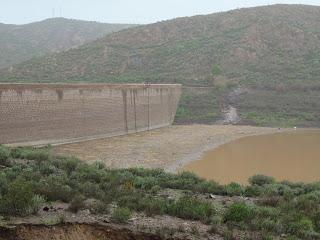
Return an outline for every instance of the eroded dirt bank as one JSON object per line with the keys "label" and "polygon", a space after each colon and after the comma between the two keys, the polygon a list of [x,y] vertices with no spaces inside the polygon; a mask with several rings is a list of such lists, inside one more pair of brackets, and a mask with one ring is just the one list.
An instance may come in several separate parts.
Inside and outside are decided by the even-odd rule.
{"label": "eroded dirt bank", "polygon": [[56,146],[53,151],[58,154],[69,155],[73,155],[85,161],[91,161],[102,160],[108,167],[115,168],[142,167],[153,168],[163,168],[169,171],[175,172],[183,166],[190,162],[199,158],[203,152],[233,140],[246,136],[278,132],[279,130],[275,128],[267,128],[247,126],[215,125],[178,125],[151,131],[124,136],[83,142]]}
{"label": "eroded dirt bank", "polygon": [[161,240],[162,238],[158,236],[152,234],[142,233],[134,233],[126,229],[118,229],[108,226],[85,224],[70,224],[61,224],[53,226],[37,225],[18,225],[17,227],[10,229],[4,228],[0,228],[0,240],[66,240],[132,240]]}

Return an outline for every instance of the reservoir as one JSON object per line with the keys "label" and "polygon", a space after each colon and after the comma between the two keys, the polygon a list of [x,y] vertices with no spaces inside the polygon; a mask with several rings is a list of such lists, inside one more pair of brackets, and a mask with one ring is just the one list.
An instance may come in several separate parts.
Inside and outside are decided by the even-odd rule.
{"label": "reservoir", "polygon": [[296,131],[286,132],[264,135],[245,137],[220,146],[203,154],[200,160],[195,161],[184,167],[184,170],[196,173],[198,175],[207,179],[212,179],[220,183],[225,184],[232,182],[247,184],[248,178],[256,174],[262,174],[275,177],[278,181],[287,180],[295,182],[312,182],[320,180],[320,130],[298,130]]}

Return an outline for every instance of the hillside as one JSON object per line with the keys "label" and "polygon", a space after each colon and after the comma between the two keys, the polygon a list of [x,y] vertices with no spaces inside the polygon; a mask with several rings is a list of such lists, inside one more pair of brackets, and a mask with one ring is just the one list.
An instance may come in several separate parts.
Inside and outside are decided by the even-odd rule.
{"label": "hillside", "polygon": [[130,27],[132,25],[120,24],[109,24],[76,20],[61,18],[53,18],[38,22],[22,25],[16,25],[0,24],[0,50],[1,54],[0,63],[0,68],[7,67],[44,54],[62,51],[74,47],[79,46],[87,42],[95,40],[107,34]]}
{"label": "hillside", "polygon": [[182,83],[188,86],[205,86],[208,88],[186,88],[181,102],[176,121],[180,123],[194,122],[212,123],[222,118],[222,113],[231,105],[237,109],[243,123],[279,126],[320,126],[320,113],[315,109],[320,109],[319,93],[320,85],[320,7],[300,5],[274,5],[270,6],[244,9],[208,15],[176,19],[138,27],[111,34],[92,43],[64,52],[34,59],[4,70],[0,71],[0,82],[58,82],[81,81],[104,82],[151,82]]}

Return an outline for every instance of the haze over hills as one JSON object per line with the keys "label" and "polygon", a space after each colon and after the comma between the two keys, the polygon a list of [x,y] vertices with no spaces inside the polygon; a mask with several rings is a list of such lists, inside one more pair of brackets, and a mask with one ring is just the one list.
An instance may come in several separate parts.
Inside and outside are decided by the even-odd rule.
{"label": "haze over hills", "polygon": [[70,48],[79,46],[87,42],[95,40],[107,34],[114,32],[133,26],[128,24],[110,24],[94,22],[75,20],[60,18],[53,18],[42,21],[23,25],[0,24],[0,50],[1,54],[0,63],[0,68],[8,67],[32,58],[55,52],[59,52]]}
{"label": "haze over hills", "polygon": [[190,86],[205,86],[208,88],[186,88],[178,111],[177,122],[191,122],[212,123],[222,118],[222,114],[232,107],[237,109],[243,122],[261,125],[288,126],[320,126],[320,113],[315,109],[320,109],[320,7],[300,5],[274,5],[270,6],[243,9],[208,15],[176,19],[124,30],[104,37],[98,40],[64,52],[33,59],[13,67],[0,71],[0,82],[61,82],[80,81],[103,82],[153,82],[180,83]]}

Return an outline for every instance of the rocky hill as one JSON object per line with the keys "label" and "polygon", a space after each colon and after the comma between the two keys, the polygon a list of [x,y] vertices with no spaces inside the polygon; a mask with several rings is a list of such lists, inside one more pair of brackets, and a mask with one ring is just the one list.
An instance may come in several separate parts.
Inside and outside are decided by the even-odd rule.
{"label": "rocky hill", "polygon": [[96,41],[68,51],[34,59],[4,70],[0,71],[0,82],[55,82],[78,81],[111,82],[150,82],[183,83],[186,87],[178,112],[177,122],[197,122],[212,123],[222,119],[226,114],[226,120],[261,125],[288,126],[320,126],[319,114],[320,104],[319,98],[320,82],[320,7],[301,5],[274,5],[270,6],[242,9],[209,15],[180,18],[125,30],[107,36]]}
{"label": "rocky hill", "polygon": [[79,46],[87,42],[92,41],[107,34],[130,27],[132,25],[120,24],[109,24],[76,20],[61,18],[53,18],[38,22],[22,25],[18,25],[0,24],[0,50],[1,54],[0,63],[0,68],[7,67],[35,57],[44,55],[50,53],[62,51],[70,48]]}

